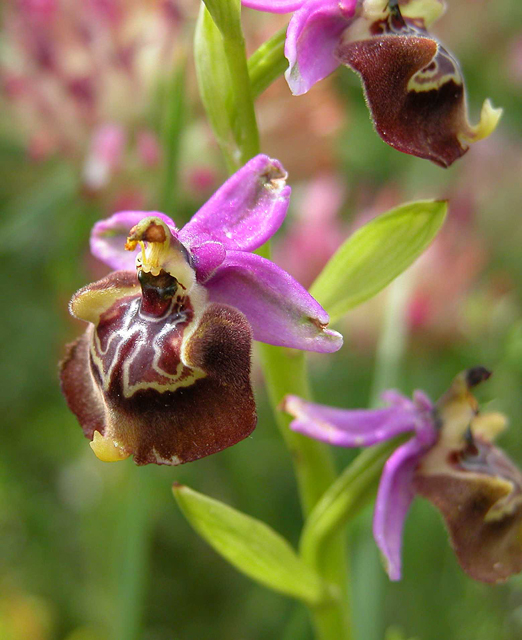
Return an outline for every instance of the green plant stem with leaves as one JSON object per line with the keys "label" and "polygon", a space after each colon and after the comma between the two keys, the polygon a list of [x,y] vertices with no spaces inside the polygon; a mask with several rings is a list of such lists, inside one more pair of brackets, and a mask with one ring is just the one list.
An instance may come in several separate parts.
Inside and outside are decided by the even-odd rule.
{"label": "green plant stem with leaves", "polygon": [[[227,105],[227,100],[213,102],[212,111],[218,103],[229,106],[229,116],[210,115],[211,122],[233,122],[232,131],[237,150],[233,156],[239,159],[236,169],[260,151],[259,139],[253,101],[253,94],[264,88],[284,70],[280,54],[284,35],[282,31],[278,33],[273,44],[269,41],[254,57],[255,62],[250,64],[250,73],[255,68],[256,88],[252,88],[239,17],[230,17],[234,10],[241,12],[237,2],[207,0],[206,5],[208,12],[221,33],[224,56],[231,80],[228,95],[233,95],[233,102]],[[307,516],[336,476],[331,454],[325,446],[288,430],[289,419],[278,411],[279,404],[287,393],[295,393],[307,398],[309,394],[304,354],[266,345],[261,345],[261,360],[272,406],[278,423],[293,460],[304,515]],[[336,597],[330,603],[313,608],[312,613],[318,636],[324,640],[350,638],[347,621],[347,581],[344,545],[340,539],[338,544],[333,544],[330,548],[327,560],[319,573],[327,582],[335,587]],[[270,254],[270,246],[266,244],[259,253],[268,258]],[[201,72],[200,77],[200,87],[205,85]],[[212,27],[207,26],[207,31],[212,33]],[[213,33],[214,44],[217,39]]]}
{"label": "green plant stem with leaves", "polygon": [[[260,343],[259,349],[270,402],[293,463],[305,521],[298,556],[278,534],[259,521],[185,487],[174,487],[174,493],[180,507],[195,529],[234,566],[265,586],[300,599],[310,608],[318,640],[349,640],[353,637],[349,598],[348,569],[343,525],[373,497],[384,462],[399,440],[364,451],[338,479],[329,447],[289,430],[290,419],[279,410],[280,403],[288,393],[311,399],[304,353]],[[239,0],[203,0],[195,35],[195,61],[201,97],[230,174],[261,151],[253,100],[285,71],[284,47],[285,29],[281,30],[259,48],[247,63],[242,29]],[[314,283],[311,292],[336,322],[349,310],[373,296],[407,268],[432,241],[444,220],[447,207],[443,202],[423,201],[399,207],[364,226],[344,243]],[[270,246],[266,244],[257,251],[263,257],[270,258]]]}

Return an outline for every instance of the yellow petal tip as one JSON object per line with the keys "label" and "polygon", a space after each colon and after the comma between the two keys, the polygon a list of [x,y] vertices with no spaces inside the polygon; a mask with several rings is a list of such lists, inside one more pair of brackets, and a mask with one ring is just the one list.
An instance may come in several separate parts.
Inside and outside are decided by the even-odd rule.
{"label": "yellow petal tip", "polygon": [[472,135],[469,140],[471,142],[476,142],[489,136],[497,127],[503,112],[503,108],[495,108],[489,99],[486,99],[482,107],[479,123],[474,127],[472,127]]}
{"label": "yellow petal tip", "polygon": [[125,452],[117,443],[109,438],[104,438],[99,431],[94,431],[93,439],[90,443],[91,448],[97,457],[104,462],[114,462],[123,460],[129,457],[130,454]]}

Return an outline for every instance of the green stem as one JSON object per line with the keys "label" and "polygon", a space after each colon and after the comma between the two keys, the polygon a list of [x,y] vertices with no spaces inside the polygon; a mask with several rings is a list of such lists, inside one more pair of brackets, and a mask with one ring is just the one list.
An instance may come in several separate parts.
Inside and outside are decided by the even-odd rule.
{"label": "green stem", "polygon": [[[275,419],[290,453],[296,477],[303,514],[307,517],[337,477],[330,449],[324,444],[303,436],[290,430],[289,426],[291,418],[278,409],[286,394],[294,394],[306,399],[311,397],[304,352],[259,343],[258,345],[270,402],[274,412]],[[317,572],[336,589],[338,598],[328,605],[311,609],[312,617],[318,640],[351,640],[350,602],[348,586],[348,567],[345,541],[343,535],[333,536],[327,549],[321,558],[321,562],[314,566]],[[266,258],[270,258],[270,248],[268,242],[256,252]]]}
{"label": "green stem", "polygon": [[113,637],[122,640],[139,640],[141,636],[141,624],[143,609],[143,599],[147,574],[149,533],[150,533],[147,489],[148,483],[142,469],[129,467],[125,478],[127,486],[123,489],[125,493],[122,508],[122,515],[117,528],[117,552],[115,556],[115,575],[117,587],[118,605],[114,622],[114,633]]}
{"label": "green stem", "polygon": [[291,431],[289,427],[291,418],[282,412],[278,408],[285,395],[294,394],[304,398],[310,398],[310,391],[306,372],[305,357],[303,352],[259,343],[259,348],[270,401],[274,411],[275,418],[285,442],[290,452],[297,479],[303,512],[308,515],[324,492],[335,479],[336,475],[331,455],[326,445]]}
{"label": "green stem", "polygon": [[284,73],[288,66],[288,62],[284,53],[284,47],[286,36],[287,27],[284,27],[268,40],[261,45],[251,56],[248,61],[248,68],[253,98],[257,99],[261,93]]}
{"label": "green stem", "polygon": [[[292,458],[303,511],[305,516],[309,514],[336,477],[332,456],[326,445],[296,433],[289,429],[290,418],[277,409],[286,394],[295,394],[308,399],[310,395],[305,363],[305,353],[268,345],[260,344],[259,349],[270,401],[273,408],[276,420]],[[314,567],[325,580],[337,588],[338,598],[329,605],[315,608],[311,611],[317,636],[321,640],[346,640],[350,638],[346,551],[344,541],[340,536],[334,536],[320,563]]]}
{"label": "green stem", "polygon": [[405,309],[410,291],[411,274],[407,271],[393,281],[388,290],[386,307],[382,330],[377,347],[375,370],[371,395],[371,405],[376,406],[379,401],[379,397],[382,392],[397,385],[401,362],[406,348],[407,334],[407,324],[405,316]]}
{"label": "green stem", "polygon": [[225,54],[229,68],[234,99],[235,127],[235,135],[237,144],[240,150],[241,156],[238,160],[238,166],[241,166],[260,152],[259,136],[246,57],[245,43],[242,35],[235,38],[224,37],[223,41]]}
{"label": "green stem", "polygon": [[[261,344],[260,351],[269,396],[276,420],[292,456],[303,512],[307,515],[336,477],[333,461],[328,448],[322,444],[294,433],[289,428],[290,419],[277,409],[285,394],[292,393],[309,398],[309,393],[304,354],[297,351]],[[205,0],[223,34],[223,46],[230,74],[232,93],[231,105],[226,109],[234,115],[231,120],[236,141],[240,151],[239,166],[259,152],[259,139],[253,98],[285,69],[281,64],[284,34],[281,32],[254,55],[250,66],[255,86],[251,87],[243,37],[239,25],[225,20],[219,10],[225,11],[229,5],[215,5],[209,0]],[[345,544],[340,538],[331,544],[320,573],[328,582],[336,586],[340,598],[333,604],[312,609],[312,614],[318,637],[322,640],[349,640],[347,616],[348,607]],[[257,252],[264,257],[270,258],[270,248],[268,243]]]}
{"label": "green stem", "polygon": [[165,88],[164,95],[164,101],[165,107],[163,112],[162,129],[162,136],[164,151],[163,183],[161,200],[162,204],[161,210],[169,215],[174,215],[176,202],[178,195],[179,183],[178,179],[183,125],[185,112],[185,61],[183,60],[173,71],[172,76]]}

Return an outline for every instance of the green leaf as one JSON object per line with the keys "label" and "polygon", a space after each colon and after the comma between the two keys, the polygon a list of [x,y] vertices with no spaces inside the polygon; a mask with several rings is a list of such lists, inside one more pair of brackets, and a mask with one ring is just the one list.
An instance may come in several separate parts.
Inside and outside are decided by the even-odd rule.
{"label": "green leaf", "polygon": [[230,107],[228,103],[233,95],[232,83],[225,53],[222,35],[205,6],[202,3],[196,26],[194,45],[194,52],[197,77],[200,94],[209,120],[228,167],[232,172],[237,166],[240,153],[234,138],[232,125],[230,117]]}
{"label": "green leaf", "polygon": [[192,526],[213,548],[241,572],[269,588],[304,601],[311,606],[316,606],[327,601],[328,589],[317,574],[302,562],[286,540],[264,523],[240,512],[218,501],[203,495],[185,486],[175,484],[173,488],[175,497],[182,511]]}
{"label": "green leaf", "polygon": [[372,221],[354,233],[340,248],[329,261],[310,289],[311,293],[329,313],[333,323],[349,310],[374,296],[413,263],[430,244],[441,227],[447,214],[447,201],[418,201],[400,206]]}
{"label": "green leaf", "polygon": [[284,49],[287,27],[284,27],[268,40],[261,45],[248,59],[248,68],[252,90],[252,94],[255,99],[288,68],[288,61],[284,54]]}
{"label": "green leaf", "polygon": [[176,211],[176,202],[179,198],[179,168],[185,118],[185,93],[186,61],[184,58],[173,70],[168,82],[164,88],[163,99],[163,110],[161,126],[161,135],[164,153],[162,185],[161,211],[173,216]]}
{"label": "green leaf", "polygon": [[196,27],[195,42],[195,58],[199,89],[210,122],[230,173],[236,170],[259,152],[259,138],[246,56],[245,44],[240,21],[240,3],[230,0],[207,2],[207,8],[202,4]]}

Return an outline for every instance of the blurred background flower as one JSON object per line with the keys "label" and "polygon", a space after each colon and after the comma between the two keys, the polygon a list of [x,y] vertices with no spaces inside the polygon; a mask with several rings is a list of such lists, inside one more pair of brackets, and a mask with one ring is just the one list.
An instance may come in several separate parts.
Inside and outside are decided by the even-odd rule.
{"label": "blurred background flower", "polygon": [[10,118],[9,130],[25,145],[29,159],[42,161],[57,155],[75,164],[80,172],[85,189],[95,192],[108,188],[121,172],[143,181],[143,174],[160,166],[162,150],[153,111],[161,81],[165,79],[182,53],[182,31],[187,19],[187,11],[179,0],[126,1],[120,0],[83,0],[79,4],[68,0],[10,0],[4,4],[4,31],[0,67],[0,77]]}

